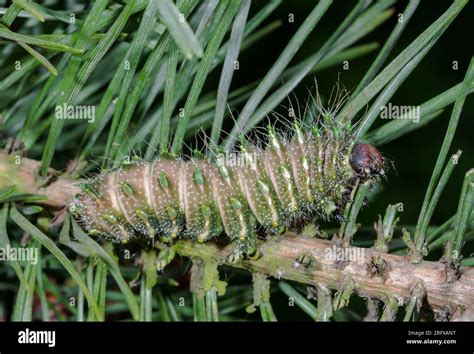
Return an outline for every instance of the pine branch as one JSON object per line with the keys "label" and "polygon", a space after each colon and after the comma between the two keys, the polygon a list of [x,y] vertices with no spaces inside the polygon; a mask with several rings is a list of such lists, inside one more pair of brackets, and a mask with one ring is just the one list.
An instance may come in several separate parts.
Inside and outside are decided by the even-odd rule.
{"label": "pine branch", "polygon": [[[281,236],[272,238],[259,244],[261,258],[254,260],[227,261],[231,246],[221,248],[212,243],[198,244],[189,240],[177,241],[175,248],[176,252],[183,256],[194,259],[216,259],[220,264],[266,274],[279,279],[285,279],[315,286],[322,285],[332,289],[339,289],[341,284],[351,278],[355,285],[355,290],[360,296],[388,301],[392,298],[397,298],[399,305],[406,305],[410,300],[413,288],[420,282],[423,286],[426,294],[423,304],[435,310],[447,310],[452,313],[465,308],[474,309],[474,267],[460,267],[457,280],[449,282],[445,263],[427,261],[417,264],[411,263],[406,256],[399,256],[377,251],[371,248],[350,247],[351,252],[362,254],[362,259],[340,262],[327,255],[339,247],[332,241],[310,238],[289,232]],[[311,262],[302,267],[298,261],[302,257],[310,258]],[[384,264],[375,268],[375,264]]]}
{"label": "pine branch", "polygon": [[74,195],[80,192],[79,181],[74,179],[67,174],[62,174],[52,169],[48,169],[48,176],[44,179],[38,177],[39,170],[41,163],[35,160],[27,158],[21,156],[21,153],[15,154],[9,154],[4,150],[0,150],[0,190],[15,184],[18,194],[31,194],[43,196],[42,200],[35,200],[35,203],[45,205],[54,208],[63,208]]}

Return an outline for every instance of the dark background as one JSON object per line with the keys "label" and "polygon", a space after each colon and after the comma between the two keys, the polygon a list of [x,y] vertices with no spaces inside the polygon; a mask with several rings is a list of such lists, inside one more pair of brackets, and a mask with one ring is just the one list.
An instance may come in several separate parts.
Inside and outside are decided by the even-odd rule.
{"label": "dark background", "polygon": [[[403,202],[405,211],[401,215],[401,224],[416,224],[419,212],[446,130],[453,105],[446,107],[442,115],[423,128],[381,147],[382,155],[393,161],[395,168],[391,168],[387,180],[383,182],[381,192],[361,212],[358,219],[364,226],[370,226],[385,209],[388,204]],[[473,52],[473,41],[474,5],[471,1],[462,11],[389,102],[400,105],[419,105],[457,84],[463,80]],[[265,22],[269,23],[278,19],[282,20],[282,26],[266,38],[247,50],[239,57],[240,70],[235,72],[231,90],[264,77],[288,42],[317,2],[310,0],[285,0]],[[439,225],[455,213],[464,175],[468,169],[474,167],[474,144],[472,135],[474,131],[474,100],[471,94],[466,101],[451,149],[450,155],[460,149],[464,152],[442,196],[433,216],[431,224]],[[373,53],[350,61],[350,70],[344,71],[341,64],[316,74],[321,95],[328,97],[339,75],[341,83],[349,90],[353,90],[370,66],[396,24],[397,14],[404,11],[408,1],[399,1],[394,6],[394,15],[387,21],[354,45],[377,41],[381,47]],[[292,64],[299,62],[317,51],[330,36],[355,5],[356,1],[335,0],[295,57]],[[385,66],[451,6],[452,1],[422,0],[393,51],[385,63]],[[307,319],[300,310],[300,316],[295,315],[296,307],[286,311],[288,299],[280,292],[271,298],[279,320]],[[301,103],[307,98],[307,90],[315,84],[311,75],[294,90]],[[221,70],[215,70],[212,80],[208,80],[209,89],[215,91]],[[267,1],[253,0],[250,17]],[[366,308],[362,298],[350,299],[359,308]],[[245,278],[243,283],[248,284],[248,272],[244,275],[236,272],[238,279]],[[288,23],[288,13],[294,13],[295,23]],[[452,70],[453,60],[460,62],[458,71]],[[244,315],[248,319],[258,318],[258,314]],[[379,126],[384,122],[378,119],[373,126]]]}
{"label": "dark background", "polygon": [[[382,191],[362,210],[359,220],[365,225],[371,225],[390,203],[404,202],[404,211],[401,215],[401,224],[416,224],[417,219],[423,200],[449,121],[453,105],[449,105],[441,115],[425,127],[380,147],[384,157],[393,160],[395,168],[391,168],[387,179],[383,184]],[[392,98],[389,102],[400,105],[419,105],[462,81],[473,53],[474,15],[474,6],[472,2],[467,5]],[[264,76],[298,28],[317,2],[300,0],[294,1],[285,0],[266,22],[270,22],[280,18],[283,23],[273,34],[257,44],[260,47],[245,51],[239,58],[240,66],[233,79],[232,88],[236,88]],[[463,179],[466,171],[474,166],[474,143],[473,139],[474,125],[473,109],[474,101],[471,94],[466,101],[449,155],[461,149],[463,154],[449,181],[433,216],[432,224],[441,224],[456,211]],[[356,45],[376,41],[381,46],[376,51],[350,62],[350,70],[344,71],[341,64],[316,73],[316,77],[321,95],[328,96],[340,73],[340,82],[349,90],[353,90],[368,69],[393,29],[397,22],[397,14],[403,12],[408,2],[400,1],[392,5],[395,11],[392,17],[367,36],[361,39]],[[300,49],[292,63],[297,63],[318,50],[356,4],[356,1],[334,1],[313,32]],[[452,1],[434,1],[422,0],[384,66],[385,66],[451,6]],[[307,77],[297,88],[295,92],[301,103],[307,98],[307,90],[314,85],[313,77]],[[262,6],[265,1],[253,1],[250,16]],[[288,13],[294,13],[295,23],[288,23]],[[458,61],[459,67],[457,71],[451,69],[454,60]],[[378,118],[373,127],[379,126],[383,121]]]}

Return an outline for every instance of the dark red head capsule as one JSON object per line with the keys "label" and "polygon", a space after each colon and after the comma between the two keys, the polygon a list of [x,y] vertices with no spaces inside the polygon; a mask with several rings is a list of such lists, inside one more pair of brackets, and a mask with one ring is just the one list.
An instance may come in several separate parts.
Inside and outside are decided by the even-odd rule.
{"label": "dark red head capsule", "polygon": [[359,175],[363,177],[373,177],[384,174],[384,160],[380,152],[373,146],[369,144],[364,144],[360,143],[354,145],[351,152],[349,160],[351,166],[355,172]]}

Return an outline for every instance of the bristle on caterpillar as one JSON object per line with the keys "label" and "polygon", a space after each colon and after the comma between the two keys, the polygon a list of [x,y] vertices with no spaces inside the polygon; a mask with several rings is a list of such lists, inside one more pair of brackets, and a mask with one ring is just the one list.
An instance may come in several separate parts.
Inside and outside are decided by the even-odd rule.
{"label": "bristle on caterpillar", "polygon": [[272,128],[268,127],[268,143],[262,148],[243,141],[238,152],[233,151],[213,153],[211,157],[200,156],[187,159],[164,156],[151,162],[137,161],[102,173],[82,186],[82,192],[74,198],[71,208],[89,234],[109,236],[118,241],[125,242],[138,235],[167,242],[177,238],[190,238],[202,243],[225,232],[244,254],[251,255],[256,252],[257,226],[262,226],[269,233],[280,234],[296,219],[309,216],[327,219],[333,217],[339,218],[347,200],[347,196],[356,180],[372,180],[383,174],[384,160],[376,148],[370,145],[355,142],[352,128],[336,122],[330,113],[326,113],[324,119],[311,125],[298,121],[293,123],[289,137],[284,137]]}

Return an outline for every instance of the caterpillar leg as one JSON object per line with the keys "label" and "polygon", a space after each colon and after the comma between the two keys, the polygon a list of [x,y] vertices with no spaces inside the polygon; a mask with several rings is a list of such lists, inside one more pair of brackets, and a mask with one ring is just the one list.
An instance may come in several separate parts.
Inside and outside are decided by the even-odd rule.
{"label": "caterpillar leg", "polygon": [[235,263],[243,259],[248,259],[255,260],[260,257],[260,253],[257,246],[257,238],[255,233],[253,236],[248,238],[244,240],[234,240],[229,246],[229,250],[224,257],[227,263]]}

